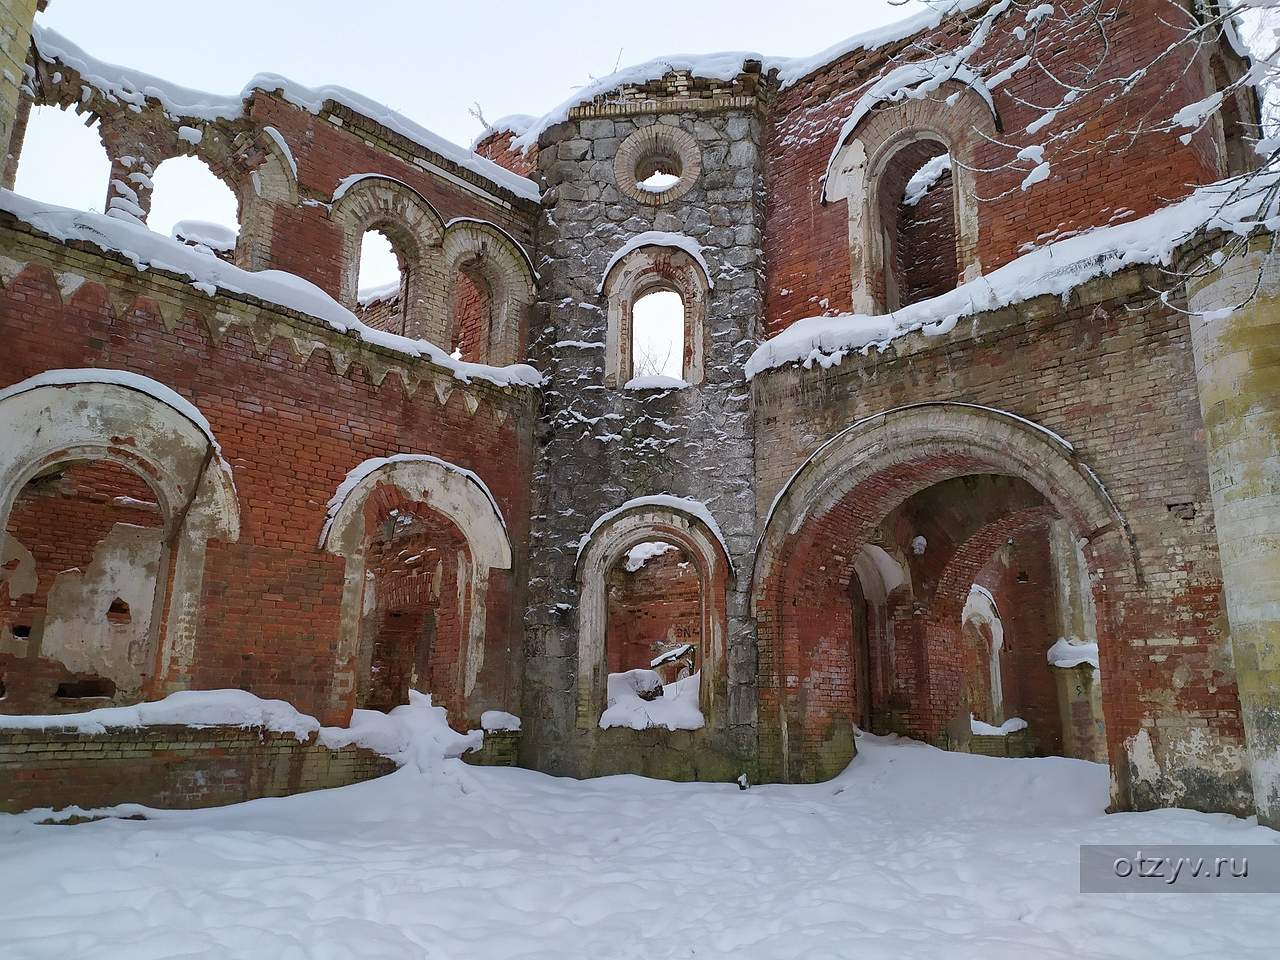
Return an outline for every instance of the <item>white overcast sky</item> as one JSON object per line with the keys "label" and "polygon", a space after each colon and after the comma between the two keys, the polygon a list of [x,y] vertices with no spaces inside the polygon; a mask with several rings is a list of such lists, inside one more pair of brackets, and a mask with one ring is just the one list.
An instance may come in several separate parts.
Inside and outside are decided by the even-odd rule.
{"label": "white overcast sky", "polygon": [[[697,3],[600,3],[589,0],[478,3],[417,0],[167,0],[53,0],[40,19],[100,59],[132,67],[189,87],[220,93],[237,93],[256,72],[278,73],[308,85],[339,84],[381,101],[448,139],[466,145],[482,129],[467,110],[476,101],[490,121],[511,113],[544,113],[590,79],[663,54],[745,50],[784,56],[811,55],[853,34],[909,16],[921,9],[920,0],[739,0],[701,0]],[[80,208],[101,207],[106,187],[106,172],[84,163],[84,131],[74,123],[41,118],[33,128],[20,170],[17,190],[39,199]],[[202,180],[194,163],[169,162],[158,179],[150,226],[166,234],[177,219],[235,220],[228,193]]]}

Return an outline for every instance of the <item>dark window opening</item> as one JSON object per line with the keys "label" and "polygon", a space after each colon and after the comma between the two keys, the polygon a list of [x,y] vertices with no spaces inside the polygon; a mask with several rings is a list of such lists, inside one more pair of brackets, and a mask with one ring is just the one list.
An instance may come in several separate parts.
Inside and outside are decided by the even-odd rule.
{"label": "dark window opening", "polygon": [[58,685],[54,696],[59,699],[82,699],[111,698],[116,694],[116,686],[114,682],[105,678],[91,678],[89,679],[64,682]]}
{"label": "dark window opening", "polygon": [[131,623],[131,618],[129,605],[122,599],[118,597],[111,602],[107,612],[107,619],[113,623]]}

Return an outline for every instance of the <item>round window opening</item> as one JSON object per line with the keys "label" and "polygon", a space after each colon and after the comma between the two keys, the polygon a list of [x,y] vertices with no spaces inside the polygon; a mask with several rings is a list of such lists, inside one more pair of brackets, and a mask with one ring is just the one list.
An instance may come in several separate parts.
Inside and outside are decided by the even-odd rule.
{"label": "round window opening", "polygon": [[615,162],[616,180],[621,191],[632,199],[650,205],[667,203],[687,193],[696,182],[701,170],[700,152],[693,138],[680,129],[655,123],[636,131],[620,145]]}

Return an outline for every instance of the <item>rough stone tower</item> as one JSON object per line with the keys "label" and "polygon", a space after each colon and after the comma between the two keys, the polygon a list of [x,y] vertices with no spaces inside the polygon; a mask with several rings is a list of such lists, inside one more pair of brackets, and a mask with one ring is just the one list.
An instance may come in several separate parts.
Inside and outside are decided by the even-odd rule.
{"label": "rough stone tower", "polygon": [[[540,137],[539,168],[545,183],[545,219],[540,238],[541,306],[531,334],[533,361],[550,376],[538,430],[530,566],[539,572],[531,588],[524,698],[526,764],[551,771],[587,775],[631,771],[678,778],[729,779],[748,769],[755,750],[755,649],[748,608],[749,565],[753,547],[752,418],[740,371],[760,329],[763,289],[762,109],[766,86],[755,63],[729,81],[708,81],[680,71],[581,105]],[[702,674],[706,727],[696,731],[600,729],[597,721],[604,698],[603,621],[579,599],[608,570],[593,568],[587,535],[601,518],[632,500],[657,494],[704,504],[720,530],[729,563],[702,575],[723,578],[724,611],[720,623],[709,625]],[[641,388],[632,381],[631,307],[653,289],[679,293],[685,305],[684,388]],[[659,538],[647,523],[701,526],[678,511],[652,504],[631,509],[629,541]],[[659,189],[645,182],[656,172],[667,176]]]}

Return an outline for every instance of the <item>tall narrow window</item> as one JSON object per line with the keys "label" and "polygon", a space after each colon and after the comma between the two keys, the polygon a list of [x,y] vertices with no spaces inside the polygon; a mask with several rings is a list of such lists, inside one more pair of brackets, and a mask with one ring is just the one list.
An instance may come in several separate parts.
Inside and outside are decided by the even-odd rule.
{"label": "tall narrow window", "polygon": [[361,240],[357,299],[362,320],[371,327],[399,334],[404,332],[404,274],[401,258],[387,235],[379,230],[372,229],[365,232]]}
{"label": "tall narrow window", "polygon": [[685,306],[680,294],[669,290],[659,290],[642,296],[635,301],[632,308],[632,382],[664,378],[684,381]]}
{"label": "tall narrow window", "polygon": [[472,362],[486,362],[489,357],[489,349],[492,332],[494,299],[492,286],[484,274],[480,257],[460,264],[453,286],[453,311],[452,352],[458,358]]}
{"label": "tall narrow window", "polygon": [[884,250],[883,307],[891,311],[940,295],[954,288],[960,279],[955,189],[951,157],[944,145],[936,140],[920,140],[903,147],[888,163],[880,180],[878,200]]}
{"label": "tall narrow window", "polygon": [[84,119],[72,111],[50,106],[34,106],[31,111],[23,141],[14,191],[34,199],[79,210],[103,211],[112,166],[99,137],[96,123],[86,126]]}

